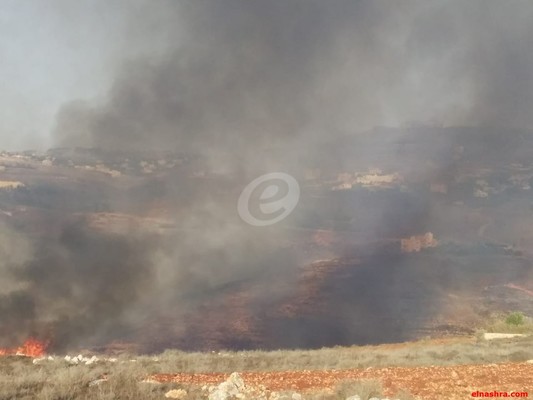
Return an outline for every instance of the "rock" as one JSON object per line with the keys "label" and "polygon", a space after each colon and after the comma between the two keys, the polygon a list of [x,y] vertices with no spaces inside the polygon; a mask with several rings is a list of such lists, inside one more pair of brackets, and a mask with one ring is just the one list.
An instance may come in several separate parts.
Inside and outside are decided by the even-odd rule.
{"label": "rock", "polygon": [[84,357],[84,356],[80,354],[80,355],[72,357],[67,355],[68,356],[65,356],[64,360],[70,364],[75,365],[77,365],[81,363],[87,365],[91,365],[99,361],[99,359],[95,356],[90,357],[92,358]]}
{"label": "rock", "polygon": [[84,358],[84,361],[86,365],[90,365],[95,363],[99,360],[98,359],[96,356],[92,356],[90,359]]}
{"label": "rock", "polygon": [[454,380],[460,379],[459,378],[459,376],[456,371],[452,370],[451,375]]}
{"label": "rock", "polygon": [[354,396],[350,396],[345,399],[347,400],[361,400],[361,397],[358,395],[352,395]]}
{"label": "rock", "polygon": [[232,373],[226,381],[216,386],[209,386],[205,385],[201,388],[203,392],[208,392],[207,396],[209,400],[294,400],[303,400],[301,394],[293,392],[280,393],[275,391],[271,392],[264,386],[262,385],[247,386],[241,377],[238,373]]}
{"label": "rock", "polygon": [[533,364],[533,359],[529,360],[527,360],[526,363],[531,364]]}
{"label": "rock", "polygon": [[301,394],[297,393],[293,393],[291,397],[292,399],[293,400],[302,400],[302,398]]}
{"label": "rock", "polygon": [[45,361],[53,361],[55,357],[49,356],[46,357],[42,357],[33,359],[32,363],[36,365],[40,364]]}
{"label": "rock", "polygon": [[228,382],[232,383],[233,385],[239,389],[243,389],[245,387],[244,382],[240,375],[236,372],[235,372],[230,375]]}
{"label": "rock", "polygon": [[106,382],[107,382],[107,378],[101,378],[103,379],[98,379],[90,382],[88,385],[89,387],[98,386],[103,383]]}
{"label": "rock", "polygon": [[216,387],[216,389],[210,393],[208,399],[211,400],[226,400],[236,396],[242,392],[245,388],[244,382],[238,373],[234,372],[230,376],[227,380]]}
{"label": "rock", "polygon": [[226,400],[230,398],[230,395],[220,390],[216,390],[209,395],[208,399],[211,400]]}
{"label": "rock", "polygon": [[64,360],[70,364],[76,365],[79,364],[79,360],[78,360],[77,356],[73,357],[66,355],[68,356],[65,356]]}
{"label": "rock", "polygon": [[144,379],[146,380],[142,380],[141,383],[157,385],[161,385],[161,382],[158,381],[153,379]]}
{"label": "rock", "polygon": [[271,392],[269,398],[268,396],[268,400],[291,400],[292,398],[287,394],[283,394],[273,391],[275,392]]}
{"label": "rock", "polygon": [[528,335],[523,334],[503,333],[484,333],[483,336],[484,339],[487,340],[503,339],[519,337],[524,337]]}
{"label": "rock", "polygon": [[176,399],[184,399],[186,398],[188,394],[187,391],[186,391],[182,389],[173,389],[175,390],[171,390],[165,394],[166,399],[167,398]]}

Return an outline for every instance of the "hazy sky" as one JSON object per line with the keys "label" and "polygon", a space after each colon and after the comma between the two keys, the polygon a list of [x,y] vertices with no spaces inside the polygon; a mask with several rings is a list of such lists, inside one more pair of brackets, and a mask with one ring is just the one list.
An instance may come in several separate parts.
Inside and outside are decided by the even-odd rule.
{"label": "hazy sky", "polygon": [[[62,104],[76,98],[93,98],[104,95],[112,80],[117,61],[129,56],[124,43],[128,42],[127,19],[125,12],[111,2],[98,0],[80,1],[0,0],[0,149],[13,149],[46,147],[50,144],[49,135],[54,123],[56,112]],[[129,9],[137,8],[136,2],[131,0]]]}
{"label": "hazy sky", "polygon": [[[89,127],[82,127],[97,145],[99,138],[93,127],[113,118],[112,131],[100,134],[108,137],[121,127],[122,97],[117,95],[126,86],[135,92],[138,102],[145,102],[140,89],[131,88],[132,82],[124,78],[124,65],[135,65],[134,77],[144,89],[164,78],[172,88],[185,88],[179,100],[182,113],[168,113],[180,116],[176,132],[194,127],[199,130],[218,129],[220,120],[213,119],[213,110],[233,104],[235,109],[228,109],[229,118],[244,120],[225,125],[228,130],[235,130],[234,123],[245,132],[258,120],[280,121],[281,127],[263,123],[264,130],[316,129],[320,134],[365,129],[374,125],[398,125],[412,121],[475,125],[496,124],[530,129],[533,119],[533,45],[531,40],[533,7],[529,0],[405,0],[397,1],[317,0],[301,1],[167,0],[91,1],[47,0],[0,0],[0,149],[46,148],[52,144],[51,133],[55,128],[57,112],[76,99],[89,100],[91,107],[81,113],[66,115],[67,128],[89,121]],[[150,118],[169,105],[165,99],[128,124],[163,135]],[[153,81],[148,80],[142,63],[132,64],[131,60],[149,60]],[[283,113],[289,111],[311,116],[287,121]],[[270,100],[286,98],[292,102],[290,110]],[[167,130],[173,130],[176,121],[164,115]],[[248,108],[239,113],[237,109],[246,97]],[[159,96],[159,91],[151,87],[148,94]]]}

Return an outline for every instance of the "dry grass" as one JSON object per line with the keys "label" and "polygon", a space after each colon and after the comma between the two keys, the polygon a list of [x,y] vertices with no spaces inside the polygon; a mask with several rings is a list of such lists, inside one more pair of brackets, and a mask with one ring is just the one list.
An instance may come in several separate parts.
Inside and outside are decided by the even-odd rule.
{"label": "dry grass", "polygon": [[362,380],[353,382],[349,381],[343,382],[339,384],[331,391],[325,391],[319,392],[306,396],[306,400],[330,400],[345,399],[356,394],[360,396],[361,400],[367,400],[373,397],[383,398],[383,389],[381,383],[375,380]]}
{"label": "dry grass", "polygon": [[[158,356],[121,356],[117,362],[102,362],[92,365],[69,365],[61,358],[35,365],[29,359],[18,357],[0,357],[0,400],[57,400],[80,399],[98,400],[125,399],[164,399],[164,393],[172,389],[182,388],[188,391],[190,399],[201,398],[200,389],[176,384],[154,384],[140,382],[148,375],[160,373],[195,372],[271,371],[296,370],[323,370],[394,366],[409,366],[475,364],[493,363],[533,359],[533,337],[527,337],[492,341],[462,339],[436,343],[430,340],[401,345],[390,345],[324,349],[316,350],[227,352],[215,353],[189,353],[177,351],[167,351]],[[343,384],[328,393],[317,394],[316,399],[344,399],[346,394],[359,394],[362,398],[376,396],[381,389],[377,383],[357,382]],[[108,381],[90,387],[90,382],[107,376]],[[412,398],[407,394],[399,394],[395,396],[403,400]]]}
{"label": "dry grass", "polygon": [[401,345],[361,346],[328,348],[317,350],[294,350],[205,353],[188,353],[170,350],[157,357],[155,363],[153,357],[138,357],[139,362],[153,365],[160,373],[171,372],[215,372],[230,373],[234,371],[265,371],[342,369],[397,366],[417,366],[495,363],[513,361],[525,361],[533,358],[533,337],[519,338],[491,341],[481,339],[466,339],[436,343],[430,340]]}
{"label": "dry grass", "polygon": [[[40,365],[33,365],[30,359],[15,357],[3,357],[0,362],[0,400],[58,400],[81,399],[94,400],[131,399],[164,399],[164,394],[171,389],[184,387],[182,385],[172,384],[152,384],[142,382],[147,372],[144,367],[136,363],[102,363],[94,365],[68,365],[62,359]],[[198,398],[198,391],[191,388],[184,388],[191,392],[191,398]],[[109,379],[95,386],[90,384],[104,376]]]}
{"label": "dry grass", "polygon": [[518,312],[514,312],[514,313],[497,315],[493,316],[489,321],[484,329],[486,332],[508,333],[529,334],[533,334],[533,320],[529,318]]}

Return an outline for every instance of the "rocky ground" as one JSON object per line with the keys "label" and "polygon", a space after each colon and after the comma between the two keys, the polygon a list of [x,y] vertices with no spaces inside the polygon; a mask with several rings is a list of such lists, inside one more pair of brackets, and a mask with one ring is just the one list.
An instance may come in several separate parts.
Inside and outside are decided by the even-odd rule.
{"label": "rocky ground", "polygon": [[472,392],[521,392],[533,393],[533,361],[524,363],[511,363],[480,365],[466,365],[442,367],[414,367],[374,368],[342,370],[269,372],[249,372],[238,375],[218,374],[178,374],[156,375],[151,379],[161,382],[172,382],[190,385],[208,386],[224,383],[216,388],[211,388],[212,399],[230,398],[221,394],[220,387],[230,388],[242,385],[250,387],[263,388],[263,392],[274,391],[292,391],[298,394],[292,398],[305,398],[306,394],[314,396],[321,392],[326,396],[339,382],[371,379],[383,382],[384,393],[392,399],[401,389],[406,390],[418,399],[431,400],[472,398]]}

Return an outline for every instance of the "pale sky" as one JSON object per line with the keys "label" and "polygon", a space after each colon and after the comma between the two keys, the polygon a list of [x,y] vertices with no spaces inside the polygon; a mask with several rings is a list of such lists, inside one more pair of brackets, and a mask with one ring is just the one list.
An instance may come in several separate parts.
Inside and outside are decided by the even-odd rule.
{"label": "pale sky", "polygon": [[109,86],[117,60],[124,56],[120,46],[126,40],[124,27],[125,17],[109,3],[101,0],[84,2],[25,0],[0,0],[0,149],[10,149],[47,148],[50,144],[49,134],[54,123],[56,111],[64,102],[77,98],[89,99],[104,95]]}

